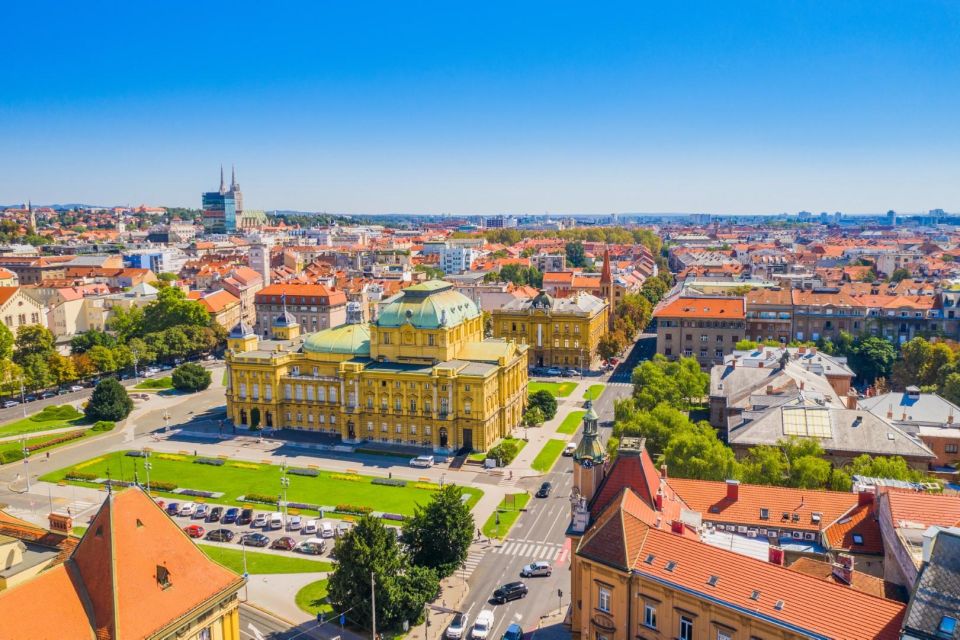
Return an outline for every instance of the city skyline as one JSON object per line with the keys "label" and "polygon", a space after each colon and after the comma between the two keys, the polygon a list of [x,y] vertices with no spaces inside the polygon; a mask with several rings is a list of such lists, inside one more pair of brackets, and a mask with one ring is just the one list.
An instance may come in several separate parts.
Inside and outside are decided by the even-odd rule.
{"label": "city skyline", "polygon": [[[959,7],[942,2],[781,5],[741,1],[734,8],[698,3],[682,8],[617,3],[594,11],[572,6],[492,4],[468,11],[445,7],[291,5],[280,8],[247,4],[168,7],[159,11],[129,5],[105,18],[66,6],[44,12],[44,46],[26,29],[10,33],[0,106],[0,131],[8,151],[0,162],[0,202],[86,202],[92,204],[151,204],[197,208],[217,166],[235,164],[242,174],[248,208],[355,213],[516,213],[691,212],[726,213],[927,211],[960,209],[960,161],[955,156],[960,130],[950,108],[960,93]],[[10,23],[32,24],[44,7],[10,7]],[[227,48],[214,33],[233,34]]]}

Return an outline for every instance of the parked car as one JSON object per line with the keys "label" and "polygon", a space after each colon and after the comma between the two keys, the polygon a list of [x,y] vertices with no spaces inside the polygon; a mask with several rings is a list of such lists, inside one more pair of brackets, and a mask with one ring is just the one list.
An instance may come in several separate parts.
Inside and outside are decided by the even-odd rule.
{"label": "parked car", "polygon": [[537,561],[524,566],[521,570],[520,575],[523,577],[549,577],[552,573],[552,567],[547,561]]}
{"label": "parked car", "polygon": [[247,546],[260,547],[265,547],[270,543],[270,539],[267,536],[260,533],[252,532],[250,533],[245,533],[240,536],[239,544]]}
{"label": "parked car", "polygon": [[181,505],[178,515],[182,517],[192,515],[196,507],[195,503],[190,502],[185,504]]}
{"label": "parked car", "polygon": [[410,461],[410,466],[414,467],[429,468],[434,465],[434,457],[430,455],[420,455]]}
{"label": "parked car", "polygon": [[293,550],[297,546],[297,542],[294,538],[287,536],[283,536],[274,540],[270,545],[270,549],[285,550]]}
{"label": "parked car", "polygon": [[166,510],[167,514],[173,516],[178,515],[180,508],[180,504],[176,502],[172,502],[166,506]]}
{"label": "parked car", "polygon": [[3,408],[10,408],[15,407],[19,405],[19,402],[10,400],[3,402]]}
{"label": "parked car", "polygon": [[522,640],[523,636],[523,631],[521,625],[512,622],[502,636],[501,640]]}
{"label": "parked car", "polygon": [[577,448],[578,444],[574,441],[569,441],[566,445],[562,453],[563,456],[569,457],[573,456]]}
{"label": "parked car", "polygon": [[253,521],[251,526],[257,528],[265,528],[268,523],[268,514],[264,513],[257,513]]}
{"label": "parked car", "polygon": [[210,509],[206,519],[207,522],[219,522],[224,512],[223,507],[215,506]]}
{"label": "parked car", "polygon": [[542,498],[548,498],[552,489],[552,483],[548,482],[543,482],[537,492],[535,497]]}
{"label": "parked car", "polygon": [[251,523],[253,519],[254,515],[253,509],[245,508],[240,513],[240,514],[235,521],[237,525],[247,525]]}
{"label": "parked car", "polygon": [[318,530],[318,520],[309,520],[303,523],[301,530],[300,530],[302,534],[307,535],[313,535],[317,534]]}
{"label": "parked car", "polygon": [[445,635],[449,640],[459,640],[462,636],[468,624],[468,614],[460,612],[456,614],[453,620],[447,628]]}
{"label": "parked car", "polygon": [[33,402],[37,400],[37,396],[33,395],[29,395],[24,398],[25,402]]}
{"label": "parked car", "polygon": [[485,609],[478,614],[471,631],[471,638],[474,640],[484,640],[488,637],[495,620],[493,611]]}
{"label": "parked car", "polygon": [[85,388],[84,387],[80,385],[73,385],[69,387],[69,391],[73,392],[77,392],[81,391]]}
{"label": "parked car", "polygon": [[566,369],[563,373],[564,378],[565,377],[573,377],[580,376],[581,374],[579,370],[575,369]]}
{"label": "parked car", "polygon": [[45,391],[41,396],[42,399],[46,399],[53,398],[57,396],[57,393],[54,391]]}
{"label": "parked car", "polygon": [[336,531],[340,537],[344,536],[348,532],[349,532],[352,527],[351,523],[344,522],[340,522],[336,527]]}
{"label": "parked car", "polygon": [[300,530],[303,522],[301,516],[295,516],[290,517],[287,524],[287,529],[290,531],[296,531]]}
{"label": "parked car", "polygon": [[236,523],[240,514],[240,508],[228,508],[224,513],[222,517],[221,522],[224,524]]}
{"label": "parked car", "polygon": [[548,368],[546,371],[546,375],[553,376],[558,376],[562,375],[562,373],[561,369],[557,368]]}
{"label": "parked car", "polygon": [[225,542],[231,542],[235,536],[234,530],[226,529],[218,529],[207,532],[206,539],[210,541]]}
{"label": "parked car", "polygon": [[192,538],[200,538],[204,536],[205,530],[202,526],[194,524],[184,527],[184,531]]}
{"label": "parked car", "polygon": [[505,584],[494,591],[493,600],[501,604],[504,604],[509,601],[520,599],[526,596],[528,591],[525,583],[518,581]]}
{"label": "parked car", "polygon": [[314,537],[302,541],[295,547],[295,551],[310,555],[321,555],[326,549],[326,542],[319,538]]}
{"label": "parked car", "polygon": [[320,523],[319,528],[319,533],[321,538],[333,538],[335,534],[332,524],[325,521]]}
{"label": "parked car", "polygon": [[266,528],[270,530],[278,530],[283,528],[284,524],[283,514],[279,512],[274,512],[268,516],[267,521]]}
{"label": "parked car", "polygon": [[209,513],[209,509],[208,505],[204,504],[199,504],[195,509],[192,518],[197,519],[205,519]]}

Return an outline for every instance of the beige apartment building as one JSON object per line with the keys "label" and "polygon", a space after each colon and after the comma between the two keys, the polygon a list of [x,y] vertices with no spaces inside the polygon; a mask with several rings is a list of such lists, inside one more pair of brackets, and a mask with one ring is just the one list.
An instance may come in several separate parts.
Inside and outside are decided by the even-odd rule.
{"label": "beige apartment building", "polygon": [[733,350],[736,343],[745,337],[746,327],[745,303],[743,298],[676,297],[661,304],[654,312],[653,316],[657,323],[657,352],[671,360],[681,357],[696,357],[702,368],[706,368],[722,361],[725,354]]}

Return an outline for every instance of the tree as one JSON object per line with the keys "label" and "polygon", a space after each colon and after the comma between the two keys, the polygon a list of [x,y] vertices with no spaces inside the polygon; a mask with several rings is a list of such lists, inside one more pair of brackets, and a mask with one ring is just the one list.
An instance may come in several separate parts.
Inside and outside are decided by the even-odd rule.
{"label": "tree", "polygon": [[115,378],[106,378],[98,383],[90,399],[85,408],[86,417],[92,421],[107,420],[116,422],[125,419],[133,409],[133,402],[122,385]]}
{"label": "tree", "polygon": [[926,480],[925,474],[909,467],[905,459],[899,456],[884,456],[872,457],[868,454],[862,454],[852,460],[850,464],[845,467],[844,471],[851,476],[858,475],[872,477],[879,477],[898,480],[917,482]]}
{"label": "tree", "polygon": [[947,400],[955,404],[960,404],[960,373],[951,373],[946,377],[941,394]]}
{"label": "tree", "polygon": [[0,323],[0,360],[7,360],[11,358],[13,353],[14,337],[11,331],[6,325]]}
{"label": "tree", "polygon": [[901,359],[893,366],[892,383],[895,388],[902,389],[910,385],[921,385],[927,383],[922,376],[924,368],[930,360],[932,355],[932,346],[925,338],[917,337],[903,344],[901,348]]}
{"label": "tree", "polygon": [[586,264],[586,257],[583,244],[579,241],[567,243],[565,247],[566,259],[567,263],[572,267],[584,267]]}
{"label": "tree", "polygon": [[23,373],[20,366],[8,359],[0,359],[0,395],[11,395],[19,391],[20,386],[20,382],[23,378]]}
{"label": "tree", "polygon": [[688,409],[696,401],[706,395],[709,387],[709,376],[702,372],[695,358],[681,358],[677,361],[670,361],[658,354],[651,360],[646,361],[634,369],[632,376],[634,387],[634,397],[639,408],[650,409],[662,402],[666,402],[678,408]]}
{"label": "tree", "polygon": [[110,348],[102,345],[95,345],[89,349],[86,353],[93,365],[99,373],[105,373],[115,371],[117,368],[113,353]]}
{"label": "tree", "polygon": [[605,333],[599,340],[597,344],[597,354],[604,360],[608,360],[618,355],[621,351],[623,347],[618,338],[617,334],[613,333]]}
{"label": "tree", "polygon": [[738,351],[750,351],[756,349],[759,343],[750,340],[742,339],[735,344],[734,349]]}
{"label": "tree", "polygon": [[653,454],[662,453],[665,449],[673,436],[681,432],[695,430],[696,426],[690,420],[687,414],[666,403],[659,404],[650,411],[639,410],[633,405],[628,405],[624,402],[616,405],[615,411],[617,415],[613,432],[616,437],[642,437],[646,439],[646,447]]}
{"label": "tree", "polygon": [[809,489],[825,487],[830,479],[831,471],[831,464],[822,458],[806,455],[793,461],[790,466],[789,486],[799,488],[805,488]]}
{"label": "tree", "polygon": [[894,283],[898,283],[905,279],[910,278],[911,274],[909,270],[901,267],[894,270],[894,271],[890,276],[890,282]]}
{"label": "tree", "polygon": [[47,357],[47,367],[56,384],[61,385],[70,381],[76,380],[78,376],[73,359],[64,356],[57,352],[54,352]]}
{"label": "tree", "polygon": [[763,485],[782,486],[788,474],[789,462],[783,452],[779,447],[767,445],[759,445],[751,448],[742,462],[741,469],[741,479],[746,483]]}
{"label": "tree", "polygon": [[871,383],[877,378],[889,376],[896,358],[896,353],[893,344],[883,338],[872,336],[858,338],[854,343],[847,354],[850,366],[864,382]]}
{"label": "tree", "polygon": [[532,406],[527,408],[523,415],[523,423],[529,427],[537,427],[541,425],[545,422],[545,418],[541,409],[537,406]]}
{"label": "tree", "polygon": [[724,445],[718,438],[714,429],[707,424],[702,424],[690,429],[681,431],[673,436],[665,448],[661,457],[661,462],[667,465],[672,475],[679,477],[719,481],[734,478],[738,475],[738,466],[733,451]]}
{"label": "tree", "polygon": [[172,377],[172,383],[175,389],[182,391],[194,392],[207,389],[211,383],[212,379],[210,372],[200,365],[193,363],[186,363],[173,370]]}
{"label": "tree", "polygon": [[444,487],[434,494],[425,507],[419,505],[415,508],[414,515],[403,524],[403,537],[414,564],[432,568],[441,579],[450,575],[465,562],[475,529],[474,519],[464,499],[461,487],[451,484]]}
{"label": "tree", "polygon": [[640,294],[648,300],[651,305],[656,305],[662,298],[665,293],[669,290],[669,286],[658,276],[653,278],[648,278],[643,284],[641,288]]}
{"label": "tree", "polygon": [[636,332],[645,329],[650,321],[652,310],[652,304],[647,298],[640,294],[636,293],[627,293],[617,305],[615,313],[617,320],[623,319],[629,321],[630,331],[624,331],[625,336],[632,338]]}
{"label": "tree", "polygon": [[538,407],[544,416],[545,422],[551,419],[556,415],[557,409],[557,401],[549,391],[545,390],[541,390],[529,395],[528,407]]}
{"label": "tree", "polygon": [[142,330],[147,333],[163,331],[182,325],[210,326],[211,321],[210,316],[202,305],[194,300],[187,299],[184,293],[180,288],[168,287],[158,291],[157,299],[149,304],[144,308]]}
{"label": "tree", "polygon": [[15,341],[16,348],[12,359],[20,365],[31,356],[38,355],[45,359],[51,352],[55,351],[55,340],[53,335],[47,328],[37,324],[19,326]]}
{"label": "tree", "polygon": [[439,588],[439,581],[433,569],[413,565],[401,550],[393,533],[387,529],[380,519],[368,515],[361,518],[355,527],[337,541],[334,550],[338,562],[328,581],[328,600],[336,611],[351,610],[350,618],[363,628],[371,627],[371,575],[375,581],[376,616],[379,629],[397,629],[405,621],[415,624],[420,618],[427,602],[434,598]]}
{"label": "tree", "polygon": [[442,269],[426,264],[420,264],[415,266],[414,270],[426,274],[428,279],[439,279],[443,278],[445,274]]}
{"label": "tree", "polygon": [[74,336],[70,341],[71,353],[75,354],[87,352],[93,347],[98,345],[113,348],[117,343],[116,339],[111,335],[99,330],[93,329]]}

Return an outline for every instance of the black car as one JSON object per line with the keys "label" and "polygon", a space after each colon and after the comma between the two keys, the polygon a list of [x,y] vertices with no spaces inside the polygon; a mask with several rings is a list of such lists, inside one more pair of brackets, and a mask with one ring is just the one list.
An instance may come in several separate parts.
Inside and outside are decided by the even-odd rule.
{"label": "black car", "polygon": [[211,508],[206,518],[206,522],[219,522],[223,514],[223,507],[216,506]]}
{"label": "black car", "polygon": [[218,529],[207,532],[206,539],[210,541],[225,542],[231,542],[235,536],[235,534],[232,530],[226,529]]}
{"label": "black car", "polygon": [[247,546],[260,547],[265,547],[270,543],[270,539],[266,536],[260,533],[245,533],[240,537],[239,544]]}
{"label": "black car", "polygon": [[506,583],[494,591],[493,600],[501,604],[522,598],[526,596],[528,591],[527,586],[522,582],[518,582]]}
{"label": "black car", "polygon": [[535,497],[542,498],[548,498],[552,489],[552,484],[549,482],[543,482],[537,492]]}
{"label": "black car", "polygon": [[236,525],[246,525],[250,524],[253,520],[254,514],[254,510],[250,508],[244,508],[239,515],[236,520]]}

